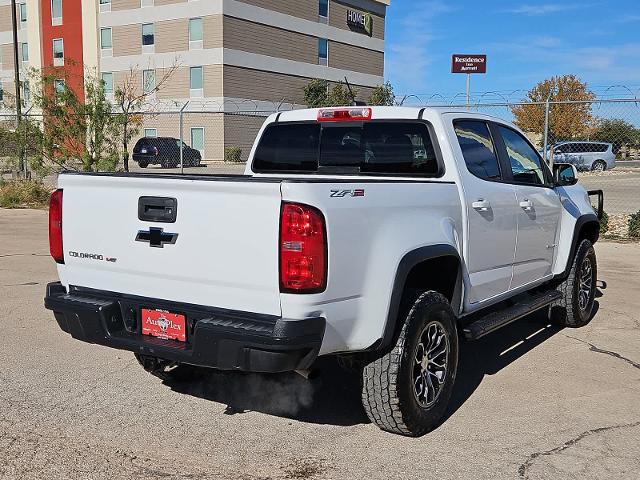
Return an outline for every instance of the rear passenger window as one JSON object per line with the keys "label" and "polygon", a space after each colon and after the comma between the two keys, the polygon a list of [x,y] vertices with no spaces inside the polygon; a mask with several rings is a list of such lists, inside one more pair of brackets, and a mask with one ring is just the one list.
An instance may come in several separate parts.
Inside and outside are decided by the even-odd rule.
{"label": "rear passenger window", "polygon": [[545,184],[545,179],[540,157],[533,147],[529,144],[525,138],[515,131],[499,125],[499,130],[505,145],[507,154],[510,161],[514,181],[518,183],[541,185]]}
{"label": "rear passenger window", "polygon": [[482,121],[476,121],[466,120],[464,121],[456,121],[454,124],[455,131],[462,151],[465,162],[470,173],[482,179],[489,180],[501,179],[501,175],[496,150],[486,123]]}
{"label": "rear passenger window", "polygon": [[316,124],[273,124],[268,127],[263,134],[254,158],[253,166],[256,171],[316,171],[318,167],[318,148],[320,132],[320,126]]}
{"label": "rear passenger window", "polygon": [[318,122],[299,124],[275,124],[268,127],[259,142],[254,158],[254,171],[264,172],[317,171],[326,173],[331,171],[345,173],[374,173],[400,175],[437,176],[440,170],[435,150],[427,125],[420,122],[351,122],[319,124]]}

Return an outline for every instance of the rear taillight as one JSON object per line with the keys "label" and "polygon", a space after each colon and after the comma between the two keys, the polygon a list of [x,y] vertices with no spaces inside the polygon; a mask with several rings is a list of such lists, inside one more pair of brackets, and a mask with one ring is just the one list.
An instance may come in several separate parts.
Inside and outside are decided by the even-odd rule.
{"label": "rear taillight", "polygon": [[62,228],[62,211],[63,191],[62,189],[58,189],[51,194],[49,212],[49,232],[50,254],[56,262],[61,264],[64,263]]}
{"label": "rear taillight", "polygon": [[152,146],[154,154],[156,156],[158,156],[159,152],[158,148],[154,146],[153,148]]}
{"label": "rear taillight", "polygon": [[280,236],[280,291],[287,293],[317,293],[325,290],[327,278],[327,252],[326,231],[324,217],[320,211],[310,206],[293,203],[283,203],[281,211]]}

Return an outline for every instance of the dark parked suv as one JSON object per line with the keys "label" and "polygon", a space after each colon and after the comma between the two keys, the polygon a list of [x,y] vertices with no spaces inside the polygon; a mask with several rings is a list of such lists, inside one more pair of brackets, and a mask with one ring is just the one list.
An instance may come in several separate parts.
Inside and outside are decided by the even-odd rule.
{"label": "dark parked suv", "polygon": [[[136,144],[133,150],[133,160],[138,163],[141,168],[145,168],[151,164],[159,164],[163,168],[174,168],[180,165],[180,140],[172,137],[142,137]],[[201,158],[200,152],[183,143],[183,162],[185,167],[189,167],[200,166]]]}

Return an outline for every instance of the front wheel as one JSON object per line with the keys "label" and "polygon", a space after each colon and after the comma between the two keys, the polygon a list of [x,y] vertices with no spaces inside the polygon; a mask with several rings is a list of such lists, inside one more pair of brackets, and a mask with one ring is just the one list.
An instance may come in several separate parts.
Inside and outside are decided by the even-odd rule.
{"label": "front wheel", "polygon": [[421,436],[437,427],[445,414],[452,392],[457,370],[458,356],[458,340],[455,317],[447,299],[437,291],[426,291],[418,297],[402,320],[403,324],[393,349],[364,366],[363,377],[362,402],[369,419],[383,430],[407,436]]}
{"label": "front wheel", "polygon": [[560,326],[576,328],[586,325],[590,321],[595,299],[597,276],[597,261],[595,251],[590,240],[584,239],[579,244],[576,250],[568,277],[557,288],[562,294],[562,298],[551,305],[550,312],[550,319]]}

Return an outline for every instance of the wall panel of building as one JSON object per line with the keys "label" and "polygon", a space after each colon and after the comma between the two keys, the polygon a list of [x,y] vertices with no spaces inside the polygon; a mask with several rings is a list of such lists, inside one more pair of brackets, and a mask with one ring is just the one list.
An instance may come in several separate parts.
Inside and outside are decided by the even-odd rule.
{"label": "wall panel of building", "polygon": [[112,28],[113,57],[132,55],[139,55],[142,51],[141,24],[132,24],[130,25],[116,26]]}
{"label": "wall panel of building", "polygon": [[317,21],[319,8],[318,4],[318,0],[242,0],[242,2],[289,15],[313,21]]}
{"label": "wall panel of building", "polygon": [[329,42],[329,66],[336,68],[375,75],[382,76],[384,71],[384,53],[365,49],[351,45],[335,42]]}

